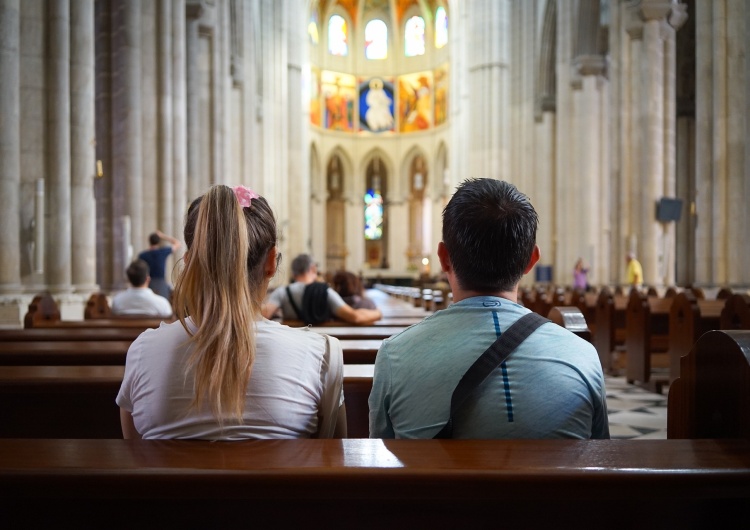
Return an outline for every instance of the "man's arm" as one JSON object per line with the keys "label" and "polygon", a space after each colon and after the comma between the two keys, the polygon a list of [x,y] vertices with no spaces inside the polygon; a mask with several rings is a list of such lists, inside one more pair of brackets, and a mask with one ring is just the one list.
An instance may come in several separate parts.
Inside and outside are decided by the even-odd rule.
{"label": "man's arm", "polygon": [[276,311],[277,311],[279,307],[271,302],[267,302],[262,305],[262,313],[263,317],[267,319],[271,319]]}
{"label": "man's arm", "polygon": [[156,234],[162,239],[167,241],[170,245],[174,253],[181,245],[181,242],[177,239],[172,237],[165,234],[159,230],[156,230]]}

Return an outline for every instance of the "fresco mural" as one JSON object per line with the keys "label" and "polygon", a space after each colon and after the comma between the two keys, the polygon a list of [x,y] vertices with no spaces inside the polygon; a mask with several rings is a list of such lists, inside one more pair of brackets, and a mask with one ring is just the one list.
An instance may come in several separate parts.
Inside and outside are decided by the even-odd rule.
{"label": "fresco mural", "polygon": [[399,130],[405,133],[429,129],[433,123],[433,104],[432,100],[433,74],[429,71],[425,71],[398,77],[398,110]]}
{"label": "fresco mural", "polygon": [[359,127],[361,131],[365,131],[378,133],[382,132],[393,131],[395,126],[393,82],[392,78],[374,77],[359,79]]}
{"label": "fresco mural", "polygon": [[434,105],[435,111],[435,118],[434,120],[435,126],[441,125],[447,121],[448,113],[448,101],[449,79],[449,67],[447,63],[436,69],[434,76],[434,87],[435,101]]}
{"label": "fresco mural", "polygon": [[311,67],[310,72],[310,95],[309,104],[310,120],[311,124],[320,127],[322,118],[321,114],[320,71],[317,67]]}
{"label": "fresco mural", "polygon": [[329,71],[321,71],[321,89],[325,103],[324,114],[324,128],[341,131],[354,131],[354,106],[356,95],[356,81],[353,75],[346,74]]}

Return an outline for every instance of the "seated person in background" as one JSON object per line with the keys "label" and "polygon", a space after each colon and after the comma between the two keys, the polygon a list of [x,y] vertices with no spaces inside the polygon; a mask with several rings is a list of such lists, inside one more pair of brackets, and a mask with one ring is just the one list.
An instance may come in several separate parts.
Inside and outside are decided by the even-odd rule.
{"label": "seated person in background", "polygon": [[187,250],[184,257],[184,268],[177,280],[174,293],[176,315],[180,321],[145,331],[132,344],[127,354],[124,378],[116,401],[121,411],[121,422],[124,438],[233,440],[283,438],[326,438],[346,436],[346,419],[343,398],[343,353],[338,339],[304,329],[295,329],[261,318],[261,305],[278,264],[276,220],[266,200],[246,188],[215,185],[192,203],[187,212],[184,233]]}
{"label": "seated person in background", "polygon": [[356,275],[348,271],[339,271],[334,276],[332,280],[332,285],[334,289],[348,305],[355,309],[363,308],[372,309],[378,309],[373,300],[365,296],[364,289],[360,280]]}
{"label": "seated person in background", "polygon": [[111,310],[113,315],[137,315],[167,317],[172,316],[173,312],[172,306],[167,299],[154,293],[149,287],[150,280],[148,264],[144,260],[137,259],[128,266],[126,273],[131,286],[125,291],[119,293],[114,296]]}
{"label": "seated person in background", "polygon": [[[181,245],[180,241],[158,230],[149,236],[149,248],[143,251],[139,254],[138,258],[144,260],[149,266],[151,277],[151,289],[157,294],[167,299],[171,299],[172,291],[172,287],[166,279],[166,263],[168,256],[176,251]],[[162,245],[163,241],[169,242],[167,245]]]}
{"label": "seated person in background", "polygon": [[364,308],[356,309],[347,304],[337,292],[324,283],[316,281],[318,276],[317,265],[309,254],[300,254],[292,262],[291,266],[294,282],[285,288],[278,287],[271,293],[263,307],[263,316],[270,319],[280,307],[285,320],[300,320],[308,324],[318,324],[336,318],[353,324],[364,325],[370,324],[382,318],[381,310]]}
{"label": "seated person in background", "polygon": [[[464,375],[498,337],[503,337],[520,318],[540,321],[539,317],[517,303],[518,284],[522,276],[530,271],[541,255],[536,243],[537,214],[527,198],[509,183],[493,179],[468,179],[461,184],[443,211],[442,239],[437,250],[441,268],[446,274],[454,297],[453,304],[383,342],[377,354],[369,406],[370,438],[433,438],[441,432],[451,416],[452,437],[482,439],[609,438],[605,385],[601,364],[593,345],[552,322],[544,322],[527,336],[504,362],[487,364],[489,371],[452,417],[451,406],[453,392]],[[517,326],[507,337],[516,334]]]}

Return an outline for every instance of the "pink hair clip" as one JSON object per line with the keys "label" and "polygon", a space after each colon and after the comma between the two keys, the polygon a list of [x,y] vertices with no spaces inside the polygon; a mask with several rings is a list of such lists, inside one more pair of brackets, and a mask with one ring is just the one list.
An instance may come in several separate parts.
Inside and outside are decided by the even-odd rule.
{"label": "pink hair clip", "polygon": [[261,197],[256,193],[247,187],[239,185],[232,188],[237,198],[239,203],[243,208],[251,206],[251,200]]}

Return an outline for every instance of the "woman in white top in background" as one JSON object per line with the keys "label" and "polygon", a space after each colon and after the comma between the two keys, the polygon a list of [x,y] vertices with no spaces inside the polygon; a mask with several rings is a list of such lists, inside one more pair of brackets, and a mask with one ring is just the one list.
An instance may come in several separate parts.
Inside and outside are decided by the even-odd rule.
{"label": "woman in white top in background", "polygon": [[306,330],[294,329],[261,317],[261,305],[278,264],[276,222],[272,211],[266,200],[246,188],[217,185],[192,203],[187,212],[184,233],[187,250],[184,257],[184,268],[176,283],[173,304],[179,321],[146,331],[137,338],[128,350],[124,379],[116,401],[120,408],[124,438],[184,438],[219,440],[236,440],[258,438],[344,437],[347,433],[343,400],[342,351],[337,339]]}

